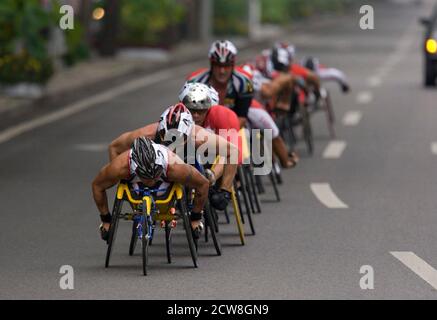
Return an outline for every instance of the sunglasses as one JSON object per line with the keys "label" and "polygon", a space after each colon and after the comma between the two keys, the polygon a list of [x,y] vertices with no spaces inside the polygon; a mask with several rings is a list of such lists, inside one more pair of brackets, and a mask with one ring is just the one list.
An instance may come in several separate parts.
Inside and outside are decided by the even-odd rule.
{"label": "sunglasses", "polygon": [[207,109],[200,109],[202,110],[194,109],[187,109],[189,110],[191,114],[197,114],[202,115],[207,114],[205,113],[209,110]]}

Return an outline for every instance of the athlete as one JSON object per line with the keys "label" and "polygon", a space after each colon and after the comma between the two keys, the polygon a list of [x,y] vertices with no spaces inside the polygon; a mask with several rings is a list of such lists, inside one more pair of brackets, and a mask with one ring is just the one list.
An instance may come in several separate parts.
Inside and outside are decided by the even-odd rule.
{"label": "athlete", "polygon": [[109,230],[112,217],[109,211],[107,196],[106,191],[123,180],[127,180],[133,183],[141,182],[148,187],[155,187],[165,183],[179,183],[185,186],[195,189],[196,195],[191,213],[191,225],[193,232],[193,238],[198,239],[203,226],[201,221],[203,213],[203,209],[207,199],[209,184],[208,180],[190,165],[186,164],[174,153],[164,146],[153,142],[149,139],[144,137],[139,137],[134,140],[131,148],[117,156],[102,168],[92,183],[92,189],[94,200],[100,214],[101,223],[100,230],[101,236],[103,240],[107,241],[109,236]]}
{"label": "athlete", "polygon": [[309,56],[303,58],[301,64],[306,68],[314,72],[319,77],[321,81],[333,81],[337,82],[340,86],[343,93],[346,93],[350,91],[350,86],[344,73],[340,70],[336,68],[328,67],[324,65],[320,64],[319,59]]}
{"label": "athlete", "polygon": [[[179,103],[166,109],[161,116],[159,122],[153,123],[141,128],[123,134],[110,143],[109,150],[110,161],[127,150],[135,139],[143,136],[151,139],[158,143],[172,147],[176,146],[176,152],[180,144],[185,145],[184,152],[181,156],[187,163],[194,164],[193,155],[186,152],[189,150],[196,151],[200,148],[214,151],[218,155],[223,155],[224,161],[221,177],[220,190],[231,191],[238,164],[233,159],[238,157],[238,151],[237,146],[227,141],[223,138],[195,124],[190,111],[181,103]],[[222,210],[227,206],[230,200],[226,197],[224,201],[219,202],[211,201],[211,204],[217,209]],[[212,184],[217,177],[212,177],[210,174],[209,179]],[[180,136],[176,137],[176,144],[172,139],[175,133]],[[189,144],[191,148],[187,148]]]}
{"label": "athlete", "polygon": [[211,45],[208,56],[210,61],[210,68],[201,69],[191,74],[187,79],[188,82],[198,82],[210,85],[218,92],[220,105],[226,106],[235,112],[240,120],[240,126],[243,127],[247,121],[248,112],[253,96],[253,87],[252,82],[247,74],[241,69],[235,67],[236,62],[237,50],[234,44],[227,40],[218,40]]}

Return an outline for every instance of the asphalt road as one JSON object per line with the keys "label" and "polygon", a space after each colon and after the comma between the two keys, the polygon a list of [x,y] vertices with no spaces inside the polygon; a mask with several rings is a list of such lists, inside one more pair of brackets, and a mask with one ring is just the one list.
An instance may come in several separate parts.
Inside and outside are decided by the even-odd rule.
{"label": "asphalt road", "polygon": [[[36,128],[1,144],[0,161],[0,298],[13,299],[281,299],[437,299],[437,222],[436,207],[437,155],[432,152],[431,144],[437,140],[437,91],[422,88],[420,44],[422,39],[422,30],[416,19],[431,9],[427,1],[421,6],[388,2],[375,4],[375,30],[360,30],[358,11],[325,26],[290,34],[290,41],[296,44],[299,57],[309,53],[319,57],[324,64],[341,68],[349,76],[353,91],[344,97],[335,85],[328,85],[332,93],[337,117],[337,140],[344,142],[345,148],[337,159],[325,159],[323,154],[330,141],[323,113],[312,117],[317,144],[314,157],[306,157],[304,146],[300,145],[302,160],[297,168],[283,173],[285,183],[281,188],[282,202],[275,203],[271,191],[263,197],[263,213],[255,217],[257,236],[247,236],[247,245],[240,247],[235,225],[221,224],[221,238],[224,252],[222,257],[216,257],[211,246],[201,245],[198,270],[193,269],[182,234],[177,232],[174,240],[176,251],[173,264],[166,263],[162,232],[158,232],[156,242],[150,250],[150,273],[145,279],[141,274],[141,259],[138,251],[134,257],[128,257],[129,223],[120,226],[111,268],[104,269],[105,247],[97,232],[98,214],[92,199],[90,184],[100,167],[107,161],[106,144],[121,133],[155,120],[166,106],[174,102],[185,75],[195,68],[207,64],[206,60],[173,70],[170,77],[161,74],[163,79],[144,87],[113,97],[86,110]],[[62,290],[59,285],[62,265],[71,265],[74,269],[74,290]],[[367,265],[374,271],[374,289],[364,290],[360,288],[360,268]],[[319,183],[328,184],[346,208],[335,208],[336,203]],[[248,57],[255,52],[244,52]]]}

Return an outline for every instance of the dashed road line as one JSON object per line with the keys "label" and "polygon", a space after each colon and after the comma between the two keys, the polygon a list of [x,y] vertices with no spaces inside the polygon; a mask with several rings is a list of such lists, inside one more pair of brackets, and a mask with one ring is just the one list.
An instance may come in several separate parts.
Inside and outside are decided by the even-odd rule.
{"label": "dashed road line", "polygon": [[370,87],[380,87],[382,83],[382,81],[380,77],[378,76],[372,76],[374,77],[370,77],[368,81]]}
{"label": "dashed road line", "polygon": [[425,261],[412,252],[389,252],[417,275],[425,281],[435,289],[437,290],[437,270],[435,269]]}
{"label": "dashed road line", "polygon": [[345,209],[350,207],[342,201],[341,201],[333,191],[329,183],[311,183],[310,187],[312,191],[316,197],[322,204],[331,209]]}
{"label": "dashed road line", "polygon": [[325,159],[336,159],[340,158],[347,145],[345,141],[341,141],[335,140],[337,141],[331,141],[326,147],[323,153],[322,157]]}
{"label": "dashed road line", "polygon": [[437,142],[432,142],[431,145],[431,152],[436,155],[437,155]]}
{"label": "dashed road line", "polygon": [[343,125],[348,126],[354,126],[358,125],[361,120],[362,116],[362,113],[359,111],[348,111],[344,116],[342,121]]}
{"label": "dashed road line", "polygon": [[93,144],[78,144],[74,146],[75,149],[80,151],[91,152],[100,152],[107,151],[108,149],[109,143],[97,143]]}
{"label": "dashed road line", "polygon": [[362,104],[368,104],[373,100],[373,96],[372,92],[368,91],[361,91],[357,96],[357,103]]}

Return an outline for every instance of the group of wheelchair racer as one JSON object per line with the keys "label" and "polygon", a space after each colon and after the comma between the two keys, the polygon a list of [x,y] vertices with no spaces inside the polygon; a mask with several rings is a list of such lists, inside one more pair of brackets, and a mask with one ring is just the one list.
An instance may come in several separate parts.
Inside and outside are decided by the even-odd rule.
{"label": "group of wheelchair racer", "polygon": [[[241,128],[267,130],[271,130],[272,157],[277,160],[284,169],[296,167],[299,158],[292,146],[287,146],[275,121],[275,110],[284,110],[292,113],[296,113],[291,102],[292,91],[302,87],[304,92],[312,91],[316,97],[320,96],[321,81],[333,79],[339,83],[343,92],[349,91],[349,86],[346,78],[340,70],[321,66],[317,59],[308,57],[299,65],[295,60],[295,48],[284,42],[276,43],[271,49],[265,50],[252,61],[236,65],[237,49],[231,41],[214,41],[209,51],[210,67],[199,70],[189,75],[179,94],[177,103],[165,109],[158,120],[138,129],[124,133],[109,144],[109,162],[99,172],[92,183],[92,190],[95,203],[100,214],[100,237],[107,242],[112,219],[108,204],[107,190],[123,181],[138,183],[150,188],[158,186],[162,188],[171,184],[176,183],[195,190],[195,197],[189,213],[193,238],[196,242],[204,229],[203,218],[204,209],[207,201],[217,210],[225,210],[231,200],[231,194],[238,167],[243,161],[243,148],[245,136],[241,134]],[[197,151],[205,150],[218,156],[218,160],[212,168],[211,163],[204,163],[206,168],[202,174],[194,165],[192,150],[197,161]]]}

